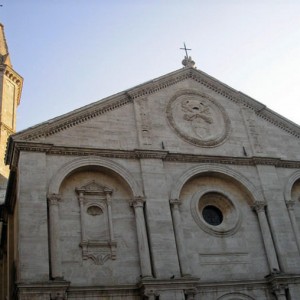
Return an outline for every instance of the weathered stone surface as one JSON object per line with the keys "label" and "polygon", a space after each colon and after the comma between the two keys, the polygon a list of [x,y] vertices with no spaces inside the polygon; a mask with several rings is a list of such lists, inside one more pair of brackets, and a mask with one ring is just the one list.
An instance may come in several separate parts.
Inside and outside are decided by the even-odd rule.
{"label": "weathered stone surface", "polygon": [[[103,100],[15,135],[11,142],[7,162],[18,171],[17,194],[18,227],[16,241],[18,246],[17,265],[18,277],[27,287],[19,285],[20,299],[92,299],[170,299],[244,300],[297,299],[300,285],[300,244],[296,234],[300,229],[300,155],[299,146],[300,128],[268,110],[261,104],[191,67],[186,67],[158,79]],[[37,284],[35,296],[27,291]],[[61,287],[50,286],[61,281]]]}

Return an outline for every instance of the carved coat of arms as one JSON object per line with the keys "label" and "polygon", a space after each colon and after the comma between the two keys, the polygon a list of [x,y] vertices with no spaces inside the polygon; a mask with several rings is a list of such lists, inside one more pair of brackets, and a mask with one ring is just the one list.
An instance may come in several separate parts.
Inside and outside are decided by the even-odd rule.
{"label": "carved coat of arms", "polygon": [[199,146],[208,147],[217,146],[225,140],[229,133],[230,123],[226,113],[222,107],[207,95],[194,91],[181,91],[171,98],[171,99],[167,106],[167,117],[171,125],[175,130],[177,134],[187,141]]}

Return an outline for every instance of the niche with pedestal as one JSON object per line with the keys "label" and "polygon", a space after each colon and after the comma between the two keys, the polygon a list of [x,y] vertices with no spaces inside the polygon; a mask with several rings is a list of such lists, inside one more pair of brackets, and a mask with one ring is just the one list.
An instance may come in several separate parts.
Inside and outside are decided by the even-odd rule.
{"label": "niche with pedestal", "polygon": [[[93,285],[106,284],[111,285],[116,283],[129,284],[135,283],[140,274],[140,268],[135,218],[134,211],[130,204],[133,197],[131,189],[123,178],[109,169],[95,166],[88,166],[77,169],[64,178],[58,193],[62,196],[59,202],[60,242],[62,253],[62,266],[64,278],[76,285]],[[113,228],[113,238],[110,234],[109,229],[108,207],[107,202],[109,196],[111,201],[111,217]],[[81,194],[83,206],[80,208],[80,194]],[[82,227],[82,217],[86,219]],[[124,273],[124,269],[129,271]]]}
{"label": "niche with pedestal", "polygon": [[78,196],[78,200],[80,208],[81,232],[81,241],[80,245],[82,249],[82,255],[83,259],[92,259],[97,264],[102,264],[109,258],[113,260],[116,258],[116,242],[114,238],[113,219],[111,206],[113,190],[108,187],[100,185],[93,180],[85,185],[75,189]]}

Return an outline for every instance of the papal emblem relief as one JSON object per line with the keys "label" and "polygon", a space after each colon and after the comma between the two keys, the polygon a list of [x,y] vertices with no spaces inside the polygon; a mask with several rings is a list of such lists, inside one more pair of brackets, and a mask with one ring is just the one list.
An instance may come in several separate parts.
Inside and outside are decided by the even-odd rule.
{"label": "papal emblem relief", "polygon": [[166,112],[169,122],[179,136],[185,140],[195,145],[205,147],[211,147],[216,146],[225,141],[229,133],[230,127],[230,121],[223,107],[217,103],[209,96],[195,91],[186,90],[175,94],[168,103]]}

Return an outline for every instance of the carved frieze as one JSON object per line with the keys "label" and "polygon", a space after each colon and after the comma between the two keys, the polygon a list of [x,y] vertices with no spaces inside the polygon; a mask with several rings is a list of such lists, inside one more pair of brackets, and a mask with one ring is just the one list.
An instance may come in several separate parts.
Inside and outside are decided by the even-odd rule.
{"label": "carved frieze", "polygon": [[166,114],[169,122],[177,134],[185,140],[195,145],[205,147],[211,147],[216,146],[224,142],[228,135],[230,130],[230,121],[223,107],[207,95],[199,92],[189,90],[185,90],[177,93],[172,97],[167,106]]}

